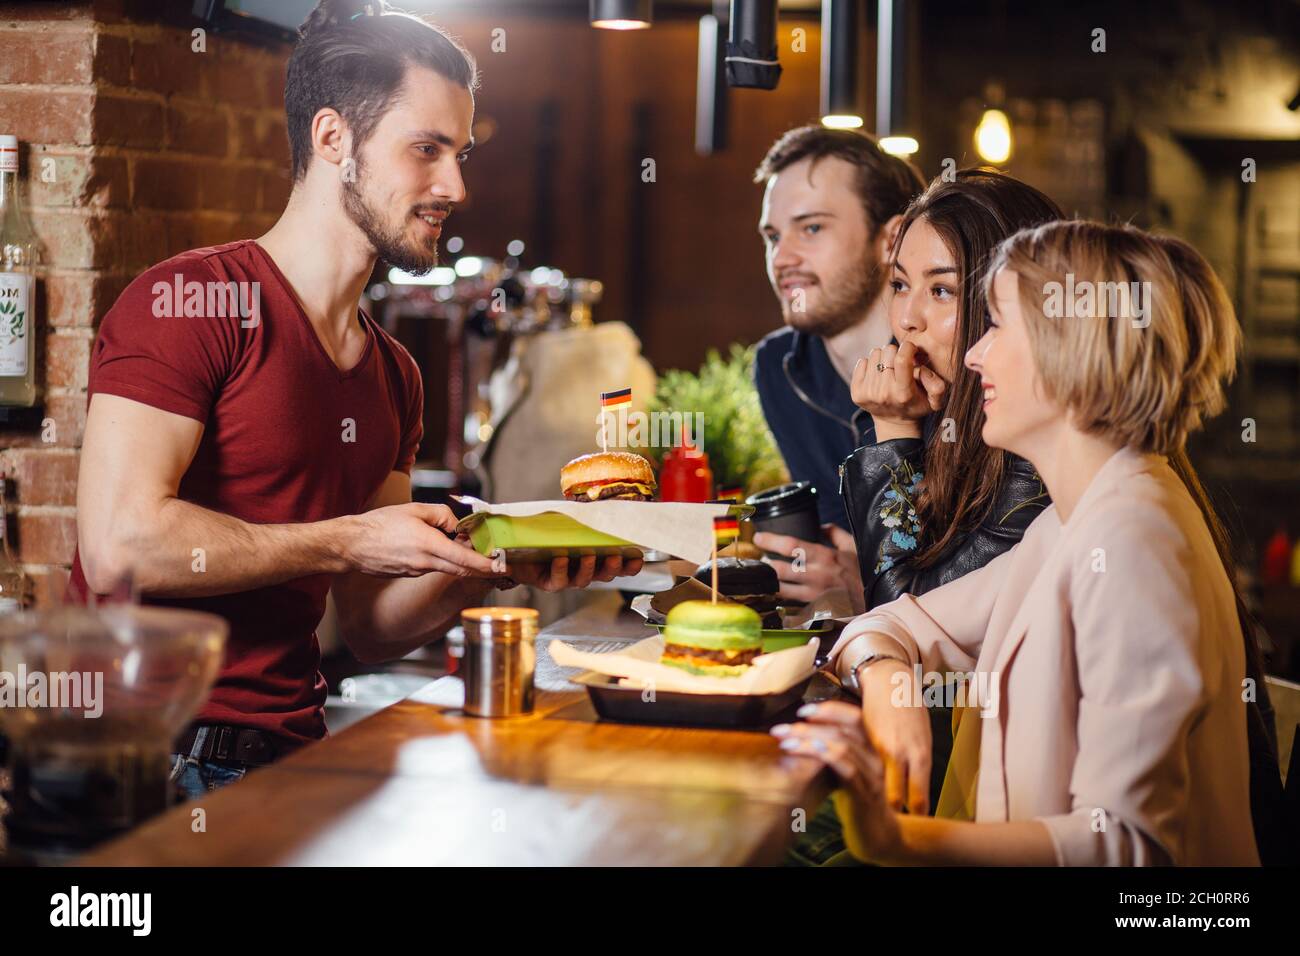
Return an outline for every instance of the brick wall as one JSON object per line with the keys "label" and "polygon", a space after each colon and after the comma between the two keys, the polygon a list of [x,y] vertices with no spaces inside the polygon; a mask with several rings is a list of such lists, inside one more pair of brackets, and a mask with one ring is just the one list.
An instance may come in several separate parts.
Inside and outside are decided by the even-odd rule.
{"label": "brick wall", "polygon": [[97,324],[127,283],[146,267],[186,249],[260,235],[275,221],[289,194],[288,153],[283,114],[283,76],[288,45],[207,32],[204,51],[195,50],[187,3],[146,0],[17,3],[0,0],[0,132],[16,135],[21,143],[23,200],[43,245],[37,292],[37,364],[45,396],[46,428],[27,432],[0,432],[0,470],[10,476],[12,543],[35,583],[38,604],[59,600],[75,546],[75,497],[79,447],[84,426],[89,355]]}

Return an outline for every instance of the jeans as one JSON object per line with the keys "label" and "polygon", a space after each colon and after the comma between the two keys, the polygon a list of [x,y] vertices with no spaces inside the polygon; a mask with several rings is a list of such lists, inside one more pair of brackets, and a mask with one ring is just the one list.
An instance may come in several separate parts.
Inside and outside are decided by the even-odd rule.
{"label": "jeans", "polygon": [[[848,851],[843,835],[842,825],[832,801],[828,798],[817,810],[807,824],[806,832],[798,836],[787,852],[783,866],[864,866]],[[932,731],[932,766],[930,788],[931,815],[936,806],[953,746],[951,727],[952,709],[935,707],[928,710]]]}
{"label": "jeans", "polygon": [[789,867],[814,866],[867,866],[854,858],[847,848],[841,823],[832,800],[828,798],[821,804],[807,823],[806,832],[799,835],[788,851],[782,865]]}
{"label": "jeans", "polygon": [[173,762],[170,777],[171,784],[188,799],[195,799],[241,779],[246,775],[246,768],[237,768],[211,761],[200,759],[196,756],[203,744],[208,728],[201,728],[191,754],[175,753],[171,755]]}

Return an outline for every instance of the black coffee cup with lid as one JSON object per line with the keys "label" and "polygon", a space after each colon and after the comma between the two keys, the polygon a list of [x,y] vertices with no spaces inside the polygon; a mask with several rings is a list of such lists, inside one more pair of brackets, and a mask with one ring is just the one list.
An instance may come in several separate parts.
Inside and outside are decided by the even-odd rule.
{"label": "black coffee cup with lid", "polygon": [[[803,481],[784,484],[753,494],[746,499],[746,503],[755,509],[750,519],[755,531],[786,535],[810,542],[819,542],[821,535],[817,491],[810,482]],[[779,555],[770,555],[774,557],[786,557]]]}

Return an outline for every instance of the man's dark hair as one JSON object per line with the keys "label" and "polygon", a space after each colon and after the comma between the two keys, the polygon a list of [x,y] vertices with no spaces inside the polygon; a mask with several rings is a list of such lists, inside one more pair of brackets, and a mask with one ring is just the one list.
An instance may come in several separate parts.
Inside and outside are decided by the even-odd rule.
{"label": "man's dark hair", "polygon": [[357,149],[367,140],[392,104],[409,64],[424,67],[471,91],[477,87],[477,69],[473,56],[457,41],[435,25],[391,8],[381,0],[322,0],[300,27],[298,41],[288,62],[285,94],[287,128],[291,151],[293,182],[298,182],[305,175],[312,154],[310,125],[320,108],[334,108],[347,123]]}
{"label": "man's dark hair", "polygon": [[883,151],[874,137],[858,131],[828,128],[820,125],[810,125],[789,130],[771,147],[756,171],[753,181],[761,183],[799,161],[811,157],[813,164],[827,157],[840,158],[857,168],[856,187],[873,233],[891,218],[905,210],[912,198],[924,190],[926,183],[914,164]]}

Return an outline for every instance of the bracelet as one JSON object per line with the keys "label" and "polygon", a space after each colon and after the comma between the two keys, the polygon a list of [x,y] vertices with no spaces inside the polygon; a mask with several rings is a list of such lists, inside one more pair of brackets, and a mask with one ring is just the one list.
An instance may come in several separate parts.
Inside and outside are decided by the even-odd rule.
{"label": "bracelet", "polygon": [[861,687],[858,674],[865,666],[880,660],[893,660],[910,667],[909,661],[897,655],[886,652],[870,651],[853,662],[849,671],[848,683],[851,690],[861,695]]}

